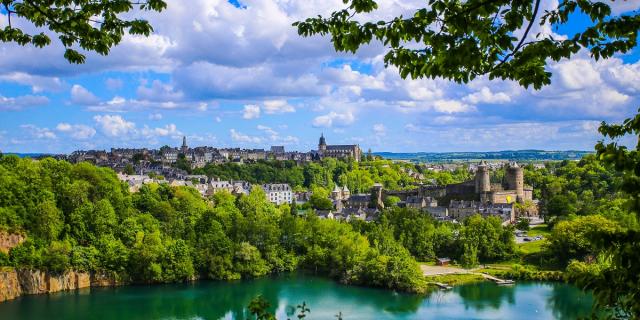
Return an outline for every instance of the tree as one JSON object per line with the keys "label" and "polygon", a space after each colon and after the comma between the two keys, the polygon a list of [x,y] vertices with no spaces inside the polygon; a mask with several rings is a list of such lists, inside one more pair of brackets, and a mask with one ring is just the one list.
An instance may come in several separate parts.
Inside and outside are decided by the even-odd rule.
{"label": "tree", "polygon": [[[79,64],[85,62],[86,56],[73,48],[79,47],[87,51],[92,51],[102,55],[107,55],[111,47],[120,43],[126,31],[132,35],[140,35],[149,36],[153,29],[151,25],[145,20],[135,18],[128,12],[135,11],[133,7],[142,11],[155,11],[159,12],[166,8],[166,3],[162,0],[144,0],[140,1],[120,0],[95,1],[85,0],[51,1],[43,0],[1,0],[0,5],[6,14],[7,25],[4,29],[0,29],[0,42],[14,42],[23,46],[30,44],[40,48],[49,45],[51,41],[50,36],[56,34],[65,49],[64,57],[70,62]],[[19,18],[27,21],[40,30],[48,28],[48,31],[35,34],[25,33],[16,23],[12,19]]]}
{"label": "tree", "polygon": [[[638,14],[612,16],[610,6],[600,2],[573,0],[565,0],[554,10],[541,12],[540,7],[541,0],[430,0],[428,7],[419,9],[410,17],[399,16],[387,21],[371,21],[364,15],[379,9],[375,0],[344,0],[347,8],[334,12],[327,18],[320,16],[293,23],[300,35],[306,36],[330,34],[332,43],[337,51],[355,52],[363,45],[377,40],[389,48],[384,58],[385,64],[396,66],[403,78],[433,78],[438,77],[465,83],[482,75],[488,75],[491,80],[496,78],[513,80],[526,87],[531,86],[538,89],[551,83],[551,73],[544,68],[549,60],[557,61],[574,56],[582,48],[586,48],[593,59],[608,58],[617,53],[625,53],[636,46],[640,21]],[[556,39],[549,35],[537,35],[535,40],[531,41],[529,35],[534,24],[560,26],[575,20],[578,12],[590,17],[590,25],[567,39]]]}
{"label": "tree", "polygon": [[333,208],[333,204],[329,197],[329,192],[325,189],[321,187],[314,187],[312,190],[312,194],[309,200],[310,205],[315,209],[320,210],[330,210]]}
{"label": "tree", "polygon": [[530,224],[528,219],[524,218],[520,218],[515,225],[516,229],[526,231],[530,229]]}
{"label": "tree", "polygon": [[384,199],[384,203],[385,207],[387,207],[396,206],[399,201],[400,203],[401,199],[399,197],[395,196],[388,196]]}

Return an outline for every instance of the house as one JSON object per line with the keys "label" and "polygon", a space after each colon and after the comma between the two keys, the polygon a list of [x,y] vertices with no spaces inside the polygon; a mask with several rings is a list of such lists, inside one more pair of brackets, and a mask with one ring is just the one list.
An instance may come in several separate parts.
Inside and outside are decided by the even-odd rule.
{"label": "house", "polygon": [[439,266],[448,266],[450,263],[450,259],[448,258],[436,258],[436,265]]}
{"label": "house", "polygon": [[289,203],[289,204],[293,202],[293,195],[291,187],[287,184],[265,184],[261,186],[264,190],[268,200],[273,203],[277,205],[284,203]]}

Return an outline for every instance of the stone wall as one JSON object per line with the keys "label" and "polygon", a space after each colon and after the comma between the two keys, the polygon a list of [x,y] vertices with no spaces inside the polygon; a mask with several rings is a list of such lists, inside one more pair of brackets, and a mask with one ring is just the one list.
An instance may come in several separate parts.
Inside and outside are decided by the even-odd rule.
{"label": "stone wall", "polygon": [[17,298],[22,295],[52,293],[61,291],[81,289],[93,286],[112,286],[121,284],[110,275],[102,274],[95,276],[88,273],[72,271],[67,271],[61,274],[52,274],[44,271],[23,269],[17,270],[10,268],[0,269],[0,302]]}
{"label": "stone wall", "polygon": [[0,252],[7,253],[8,253],[11,248],[15,247],[20,244],[25,240],[24,236],[20,234],[14,234],[8,233],[4,231],[0,231]]}

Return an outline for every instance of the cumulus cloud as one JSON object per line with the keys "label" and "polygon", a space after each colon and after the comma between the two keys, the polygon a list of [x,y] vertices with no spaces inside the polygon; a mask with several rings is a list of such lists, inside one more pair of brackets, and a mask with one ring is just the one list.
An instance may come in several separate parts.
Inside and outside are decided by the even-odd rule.
{"label": "cumulus cloud", "polygon": [[493,93],[490,88],[485,86],[481,88],[481,90],[470,94],[463,98],[463,101],[468,102],[472,104],[485,103],[492,104],[496,104],[507,103],[511,101],[511,98],[507,94],[503,92]]}
{"label": "cumulus cloud", "polygon": [[71,103],[79,105],[93,105],[99,103],[100,99],[91,92],[82,86],[77,84],[74,84],[71,89]]}
{"label": "cumulus cloud", "polygon": [[169,124],[162,127],[154,128],[150,128],[145,125],[141,132],[143,136],[148,137],[164,137],[168,136],[177,137],[184,135],[179,130],[178,132],[176,124]]}
{"label": "cumulus cloud", "polygon": [[68,123],[59,123],[56,127],[57,131],[67,134],[74,139],[80,140],[84,140],[92,138],[96,134],[96,130],[94,128],[84,125],[77,124],[73,125]]}
{"label": "cumulus cloud", "polygon": [[295,108],[293,106],[289,105],[287,101],[285,100],[269,100],[271,101],[266,101],[263,103],[264,107],[264,110],[266,114],[271,114],[286,113],[295,112]]}
{"label": "cumulus cloud", "polygon": [[341,113],[336,112],[332,111],[330,113],[316,117],[312,123],[314,127],[323,127],[344,126],[352,124],[355,120],[355,117],[352,112],[348,111]]}
{"label": "cumulus cloud", "polygon": [[156,101],[164,102],[171,101],[178,101],[182,100],[184,94],[180,91],[176,91],[172,85],[164,83],[158,80],[153,80],[150,86],[147,86],[147,82],[143,81],[137,89],[137,95],[139,100]]}
{"label": "cumulus cloud", "polygon": [[127,121],[118,115],[97,115],[92,118],[101,129],[102,133],[110,137],[122,137],[131,133],[135,132],[135,123]]}
{"label": "cumulus cloud", "polygon": [[248,120],[250,119],[254,119],[259,118],[261,110],[260,111],[260,106],[256,105],[245,105],[243,111],[243,118]]}

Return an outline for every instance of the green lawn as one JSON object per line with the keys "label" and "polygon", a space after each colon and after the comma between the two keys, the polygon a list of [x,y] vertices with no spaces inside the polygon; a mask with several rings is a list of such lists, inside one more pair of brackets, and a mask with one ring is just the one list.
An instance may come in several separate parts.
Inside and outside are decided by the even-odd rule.
{"label": "green lawn", "polygon": [[550,233],[551,232],[546,224],[542,224],[534,227],[529,230],[527,234],[528,236],[533,237],[538,236],[542,236],[546,238]]}
{"label": "green lawn", "polygon": [[427,282],[435,282],[444,283],[452,286],[465,284],[478,282],[485,281],[485,280],[482,276],[474,274],[451,274],[447,275],[435,276],[426,277]]}
{"label": "green lawn", "polygon": [[537,253],[541,252],[546,241],[545,239],[541,240],[517,244],[518,252],[524,255],[528,255]]}

